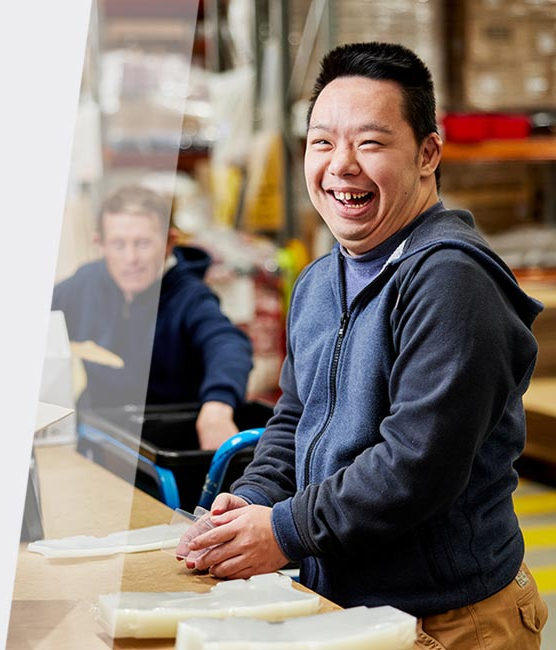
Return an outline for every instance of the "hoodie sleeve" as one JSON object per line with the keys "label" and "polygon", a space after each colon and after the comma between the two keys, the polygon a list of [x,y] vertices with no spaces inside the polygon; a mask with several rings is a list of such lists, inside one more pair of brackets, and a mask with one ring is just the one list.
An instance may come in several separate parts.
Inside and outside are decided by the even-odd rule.
{"label": "hoodie sleeve", "polygon": [[232,492],[252,503],[271,506],[293,495],[296,489],[295,466],[295,433],[301,410],[301,406],[295,396],[294,381],[290,362],[287,358],[282,369],[280,384],[283,392],[275,408],[274,415],[269,421],[262,436],[255,449],[254,459],[247,468],[242,477],[232,485]]}
{"label": "hoodie sleeve", "polygon": [[79,325],[84,307],[82,297],[84,292],[81,280],[83,274],[79,272],[59,283],[54,287],[51,306],[51,311],[63,311],[70,339],[75,338],[79,333]]}
{"label": "hoodie sleeve", "polygon": [[59,310],[64,311],[68,305],[68,300],[71,300],[73,289],[75,283],[74,276],[72,276],[54,286],[52,298],[51,309],[57,311]]}
{"label": "hoodie sleeve", "polygon": [[[365,552],[384,544],[450,507],[466,488],[478,452],[505,414],[508,404],[521,409],[521,397],[529,382],[536,356],[536,342],[499,285],[484,268],[462,251],[444,250],[429,256],[401,285],[398,304],[391,318],[393,344],[397,353],[390,377],[390,412],[380,426],[382,441],[357,456],[352,463],[316,485],[310,485],[273,509],[273,525],[282,548],[291,559],[314,555],[345,556],[347,548],[365,548]],[[518,454],[524,432],[518,430],[513,441]],[[511,452],[503,451],[501,463],[510,463]]]}
{"label": "hoodie sleeve", "polygon": [[187,328],[194,347],[201,350],[204,372],[204,376],[199,392],[200,402],[216,400],[227,404],[235,408],[244,400],[249,372],[252,367],[252,346],[249,338],[222,313],[217,296],[207,287],[199,283],[195,300],[189,302],[187,312]]}

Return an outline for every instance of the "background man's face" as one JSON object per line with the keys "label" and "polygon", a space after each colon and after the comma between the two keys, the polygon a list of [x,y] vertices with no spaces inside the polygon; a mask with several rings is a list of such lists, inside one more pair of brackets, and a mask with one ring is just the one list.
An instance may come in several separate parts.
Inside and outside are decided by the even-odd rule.
{"label": "background man's face", "polygon": [[131,300],[135,295],[145,290],[161,276],[167,251],[167,233],[164,232],[156,215],[148,214],[143,215],[120,213],[105,213],[102,218],[103,231],[99,243],[109,272],[114,281],[123,292],[127,300]]}

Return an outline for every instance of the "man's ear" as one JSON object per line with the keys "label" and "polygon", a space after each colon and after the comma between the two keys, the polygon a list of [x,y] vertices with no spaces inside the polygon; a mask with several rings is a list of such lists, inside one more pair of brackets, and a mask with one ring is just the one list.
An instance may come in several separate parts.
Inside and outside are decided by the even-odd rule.
{"label": "man's ear", "polygon": [[433,132],[428,135],[421,147],[420,168],[422,177],[427,177],[433,175],[441,160],[443,143],[438,133]]}
{"label": "man's ear", "polygon": [[99,232],[95,232],[92,237],[93,244],[97,246],[102,249],[103,241],[102,243],[102,238]]}
{"label": "man's ear", "polygon": [[166,247],[166,257],[168,257],[171,253],[178,241],[179,235],[179,230],[173,226],[168,229],[168,235]]}

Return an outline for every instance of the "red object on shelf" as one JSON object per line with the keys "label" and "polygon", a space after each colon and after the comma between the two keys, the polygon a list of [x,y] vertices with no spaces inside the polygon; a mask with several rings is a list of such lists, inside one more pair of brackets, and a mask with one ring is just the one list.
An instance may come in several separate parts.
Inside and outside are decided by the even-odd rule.
{"label": "red object on shelf", "polygon": [[531,123],[528,116],[519,114],[477,113],[448,113],[443,120],[446,142],[465,143],[472,143],[479,142],[489,139],[523,139],[529,137],[531,130]]}
{"label": "red object on shelf", "polygon": [[445,115],[443,122],[446,140],[453,142],[479,142],[488,138],[488,117],[484,114],[457,114],[453,113]]}
{"label": "red object on shelf", "polygon": [[511,115],[498,114],[491,116],[490,125],[490,137],[494,139],[520,139],[527,138],[531,132],[531,123],[528,115],[519,115],[515,114]]}

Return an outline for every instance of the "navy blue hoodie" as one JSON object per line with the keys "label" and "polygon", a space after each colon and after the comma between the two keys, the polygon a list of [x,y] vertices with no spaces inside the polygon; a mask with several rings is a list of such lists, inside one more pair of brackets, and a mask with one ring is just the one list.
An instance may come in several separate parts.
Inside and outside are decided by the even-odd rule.
{"label": "navy blue hoodie", "polygon": [[104,261],[100,260],[83,266],[72,276],[55,287],[51,309],[64,311],[71,341],[92,340],[123,358],[124,368],[114,368],[86,361],[87,387],[80,400],[80,407],[120,406],[124,404],[165,404],[217,400],[235,407],[244,399],[248,375],[252,365],[251,359],[252,349],[248,338],[222,314],[217,297],[202,281],[211,259],[204,251],[191,247],[178,247],[173,250],[177,263],[164,276],[128,303],[108,272]]}
{"label": "navy blue hoodie", "polygon": [[292,297],[288,323],[288,350],[281,378],[283,394],[257,448],[253,463],[231,489],[250,502],[271,506],[273,533],[286,556],[301,563],[301,583],[343,606],[390,604],[420,617],[480,601],[504,587],[516,576],[524,555],[523,541],[511,500],[518,478],[512,466],[525,444],[525,425],[522,398],[534,368],[537,346],[529,328],[543,306],[522,293],[510,271],[474,229],[470,213],[448,210],[426,217],[397,249],[381,272],[347,306],[342,255],[338,247],[309,266],[298,279]]}

